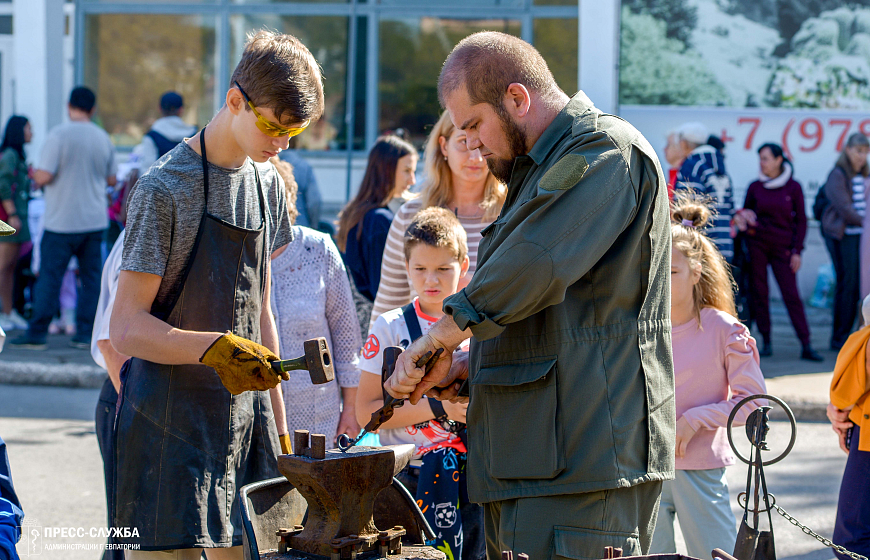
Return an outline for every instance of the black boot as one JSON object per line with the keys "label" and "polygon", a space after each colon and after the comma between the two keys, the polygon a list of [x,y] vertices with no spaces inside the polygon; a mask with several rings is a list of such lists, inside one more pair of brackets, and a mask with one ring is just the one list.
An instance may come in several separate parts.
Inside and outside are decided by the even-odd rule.
{"label": "black boot", "polygon": [[805,344],[807,345],[803,345],[801,354],[800,359],[804,360],[816,362],[820,362],[825,361],[823,357],[815,351],[812,348],[809,344]]}
{"label": "black boot", "polygon": [[763,344],[760,353],[760,357],[769,357],[773,354],[772,350],[772,346],[769,335],[767,336],[762,335]]}

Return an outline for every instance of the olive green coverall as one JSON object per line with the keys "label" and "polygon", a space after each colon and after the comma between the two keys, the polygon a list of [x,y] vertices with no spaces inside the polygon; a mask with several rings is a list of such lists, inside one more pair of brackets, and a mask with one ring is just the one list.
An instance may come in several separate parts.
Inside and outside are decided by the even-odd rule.
{"label": "olive green coverall", "polygon": [[488,559],[497,560],[502,549],[528,553],[532,560],[603,558],[605,546],[622,547],[626,556],[647,552],[657,514],[662,481],[674,477],[675,406],[670,329],[670,225],[666,184],[655,152],[643,136],[627,122],[597,110],[582,91],[571,99],[528,153],[516,159],[501,216],[483,232],[476,273],[467,287],[445,300],[444,309],[462,329],[471,328],[468,487],[471,500],[485,504]]}

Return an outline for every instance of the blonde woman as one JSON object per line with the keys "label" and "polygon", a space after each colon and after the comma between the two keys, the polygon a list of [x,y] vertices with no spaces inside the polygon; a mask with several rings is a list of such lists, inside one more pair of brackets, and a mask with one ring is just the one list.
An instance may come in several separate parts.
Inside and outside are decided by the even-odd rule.
{"label": "blonde woman", "polygon": [[467,285],[475,269],[478,248],[482,230],[497,218],[506,197],[506,188],[493,177],[478,149],[468,151],[465,132],[454,128],[448,114],[444,112],[433,128],[427,141],[424,153],[424,170],[425,180],[420,194],[403,205],[395,215],[389,231],[383,256],[380,281],[372,312],[370,327],[381,313],[409,304],[415,295],[410,285],[404,261],[403,240],[406,229],[418,212],[426,207],[439,206],[447,208],[455,213],[466,232],[470,264],[468,272],[460,284],[460,289]]}

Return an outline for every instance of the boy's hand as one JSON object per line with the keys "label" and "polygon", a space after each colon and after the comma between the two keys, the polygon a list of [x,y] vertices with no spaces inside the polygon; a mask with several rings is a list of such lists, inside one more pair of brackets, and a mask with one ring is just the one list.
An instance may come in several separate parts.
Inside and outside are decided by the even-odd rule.
{"label": "boy's hand", "polygon": [[466,423],[466,418],[468,403],[454,403],[446,400],[443,404],[445,412],[447,413],[447,418],[456,422]]}
{"label": "boy's hand", "polygon": [[[384,386],[388,393],[398,399],[408,398],[412,404],[417,404],[425,392],[437,385],[448,384],[454,379],[447,380],[450,374],[452,362],[452,348],[447,348],[429,334],[418,339],[406,350],[399,355],[393,375],[386,382]],[[416,362],[427,352],[434,352],[443,347],[445,351],[435,362],[430,364],[428,373],[422,368],[416,367]]]}
{"label": "boy's hand", "polygon": [[281,378],[271,367],[270,362],[280,359],[266,347],[228,332],[214,341],[200,359],[200,362],[215,369],[223,384],[231,394],[237,395],[250,390],[262,391],[270,389],[280,384]]}
{"label": "boy's hand", "polygon": [[345,401],[341,413],[334,440],[334,443],[337,444],[338,438],[341,434],[347,434],[349,437],[354,438],[358,436],[360,432],[360,426],[356,419],[355,405],[350,405]]}

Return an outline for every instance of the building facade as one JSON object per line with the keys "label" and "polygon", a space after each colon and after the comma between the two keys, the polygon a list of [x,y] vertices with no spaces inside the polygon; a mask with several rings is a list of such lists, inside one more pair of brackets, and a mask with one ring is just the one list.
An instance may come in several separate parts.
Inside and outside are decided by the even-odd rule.
{"label": "building facade", "polygon": [[[350,197],[361,179],[367,151],[379,134],[402,128],[418,147],[439,115],[435,83],[443,60],[459,39],[484,28],[512,33],[534,44],[545,57],[561,87],[570,94],[582,88],[601,109],[625,117],[643,132],[661,155],[667,133],[686,121],[699,120],[726,142],[726,162],[740,207],[747,185],[758,176],[757,148],[770,140],[782,144],[794,162],[795,177],[803,184],[809,206],[849,133],[870,131],[870,2],[777,0],[51,0],[0,0],[0,115],[3,121],[14,112],[30,117],[36,137],[29,151],[33,160],[48,129],[65,117],[64,103],[71,86],[83,82],[98,94],[98,118],[122,153],[136,144],[158,114],[157,100],[169,88],[183,93],[187,103],[185,119],[203,126],[222,103],[247,34],[263,27],[297,35],[311,50],[324,69],[326,100],[325,117],[298,138],[298,146],[314,167],[327,205],[336,210]],[[801,282],[805,294],[811,289],[819,263],[827,259],[815,232]]]}

